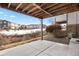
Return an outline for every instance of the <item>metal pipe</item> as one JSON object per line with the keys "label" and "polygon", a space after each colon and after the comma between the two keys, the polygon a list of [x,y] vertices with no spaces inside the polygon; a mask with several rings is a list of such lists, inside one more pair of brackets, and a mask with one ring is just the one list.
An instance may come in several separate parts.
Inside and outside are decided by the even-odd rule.
{"label": "metal pipe", "polygon": [[77,34],[78,28],[77,28],[78,26],[77,23],[78,25],[77,20],[77,16],[78,16],[76,11],[76,39],[78,36],[78,32]]}
{"label": "metal pipe", "polygon": [[66,32],[68,36],[68,14],[67,12],[66,14],[66,22],[67,20],[66,26],[66,30],[67,32]]}
{"label": "metal pipe", "polygon": [[43,19],[41,19],[41,40],[43,40]]}

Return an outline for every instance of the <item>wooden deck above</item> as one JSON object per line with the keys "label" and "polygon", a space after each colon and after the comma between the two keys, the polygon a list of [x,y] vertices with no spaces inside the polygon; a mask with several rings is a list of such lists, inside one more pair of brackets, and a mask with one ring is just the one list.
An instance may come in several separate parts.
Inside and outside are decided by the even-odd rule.
{"label": "wooden deck above", "polygon": [[79,4],[77,3],[0,3],[0,7],[2,8],[6,8],[14,11],[22,13],[36,17],[43,19],[41,18],[44,18],[54,16],[68,13],[72,12],[77,11],[79,10]]}

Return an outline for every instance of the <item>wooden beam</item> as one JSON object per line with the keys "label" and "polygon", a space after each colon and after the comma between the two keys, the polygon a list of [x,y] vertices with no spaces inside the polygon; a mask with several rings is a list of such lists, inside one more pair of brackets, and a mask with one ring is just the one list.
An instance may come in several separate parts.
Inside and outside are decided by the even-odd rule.
{"label": "wooden beam", "polygon": [[0,9],[2,7],[0,3]]}
{"label": "wooden beam", "polygon": [[52,7],[58,5],[57,3],[54,3],[50,5],[48,4],[49,5],[42,9],[47,9]]}
{"label": "wooden beam", "polygon": [[41,3],[40,7],[42,7],[47,4],[45,3]]}
{"label": "wooden beam", "polygon": [[71,5],[66,5],[66,6],[59,8],[50,12],[52,14],[59,11],[69,9],[71,8]]}
{"label": "wooden beam", "polygon": [[78,11],[78,8],[77,10],[75,6],[73,7],[74,6],[67,8],[62,10],[62,9],[57,11],[51,14],[56,15],[64,14],[76,11]]}
{"label": "wooden beam", "polygon": [[43,18],[48,16],[50,15],[46,14],[43,12],[44,13],[40,13],[36,15],[33,15],[40,18]]}
{"label": "wooden beam", "polygon": [[54,13],[55,12],[68,8],[68,6],[64,6],[66,7],[63,7],[56,9],[52,11],[50,11],[50,13]]}
{"label": "wooden beam", "polygon": [[[52,13],[54,14],[52,15],[59,15],[69,13],[76,11],[79,11],[76,9],[71,9],[73,8],[69,9],[70,8],[62,10]],[[60,11],[61,11],[61,12],[60,13]]]}
{"label": "wooden beam", "polygon": [[39,15],[38,13],[38,16],[41,15],[39,16],[44,15],[49,15],[43,12],[42,11]]}
{"label": "wooden beam", "polygon": [[44,18],[40,16],[39,16],[34,16],[39,18],[42,19]]}
{"label": "wooden beam", "polygon": [[30,3],[29,5],[25,7],[22,11],[23,12],[32,6]]}
{"label": "wooden beam", "polygon": [[43,18],[47,15],[45,14],[40,14],[36,16],[39,17]]}
{"label": "wooden beam", "polygon": [[[50,12],[52,15],[56,15],[63,14],[72,12],[77,11],[79,10],[77,6],[77,4],[69,4],[61,8],[54,11]],[[58,13],[59,13],[60,14],[58,14]]]}
{"label": "wooden beam", "polygon": [[18,8],[23,4],[21,3],[17,5],[19,6],[16,7],[16,10],[18,10]]}
{"label": "wooden beam", "polygon": [[63,14],[68,13],[67,9],[63,9],[65,10],[59,10],[51,14],[53,15],[54,15],[54,16]]}
{"label": "wooden beam", "polygon": [[48,11],[52,11],[57,9],[61,9],[60,8],[65,6],[66,5],[68,4],[57,4],[59,5],[55,6],[54,7],[49,9]]}
{"label": "wooden beam", "polygon": [[35,14],[35,16],[39,15],[44,13],[45,12],[42,12]]}
{"label": "wooden beam", "polygon": [[36,14],[35,16],[40,16],[44,14],[42,13],[38,13],[40,14]]}
{"label": "wooden beam", "polygon": [[8,5],[8,9],[10,7],[11,3],[9,3]]}
{"label": "wooden beam", "polygon": [[33,15],[37,13],[41,12],[40,8],[38,11],[31,13]]}
{"label": "wooden beam", "polygon": [[37,9],[37,7],[35,7],[33,8],[26,13],[31,13],[33,11]]}
{"label": "wooden beam", "polygon": [[33,3],[33,5],[37,7],[37,8],[41,10],[50,16],[51,16],[53,15],[43,9],[39,6],[37,4]]}

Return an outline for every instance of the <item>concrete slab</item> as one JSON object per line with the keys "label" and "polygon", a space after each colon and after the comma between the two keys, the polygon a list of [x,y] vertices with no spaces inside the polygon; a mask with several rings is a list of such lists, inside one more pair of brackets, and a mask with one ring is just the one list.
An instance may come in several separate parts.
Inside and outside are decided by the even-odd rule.
{"label": "concrete slab", "polygon": [[49,41],[43,40],[39,40],[29,43],[25,43],[27,44],[20,45],[16,47],[11,48],[1,51],[0,52],[0,56],[79,56],[79,45],[78,41],[77,44],[75,40],[77,39],[74,40],[73,38],[70,42],[70,44],[68,45],[63,44]]}

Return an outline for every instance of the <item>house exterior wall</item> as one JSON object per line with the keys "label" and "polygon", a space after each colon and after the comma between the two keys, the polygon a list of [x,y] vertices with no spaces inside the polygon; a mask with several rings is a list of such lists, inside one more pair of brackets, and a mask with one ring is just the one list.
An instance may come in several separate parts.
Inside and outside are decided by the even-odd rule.
{"label": "house exterior wall", "polygon": [[68,20],[66,17],[66,14],[65,14],[57,16],[56,17],[56,22],[59,22],[67,20],[67,31],[68,33],[72,33],[75,34],[75,37],[79,38],[79,11],[70,13],[67,14],[68,16]]}
{"label": "house exterior wall", "polygon": [[0,20],[0,29],[8,29],[9,24],[8,26],[8,24],[9,22],[5,20]]}
{"label": "house exterior wall", "polygon": [[68,29],[68,33],[69,32],[75,33],[75,37],[79,38],[79,11],[76,12],[68,13],[68,27],[67,25]]}

